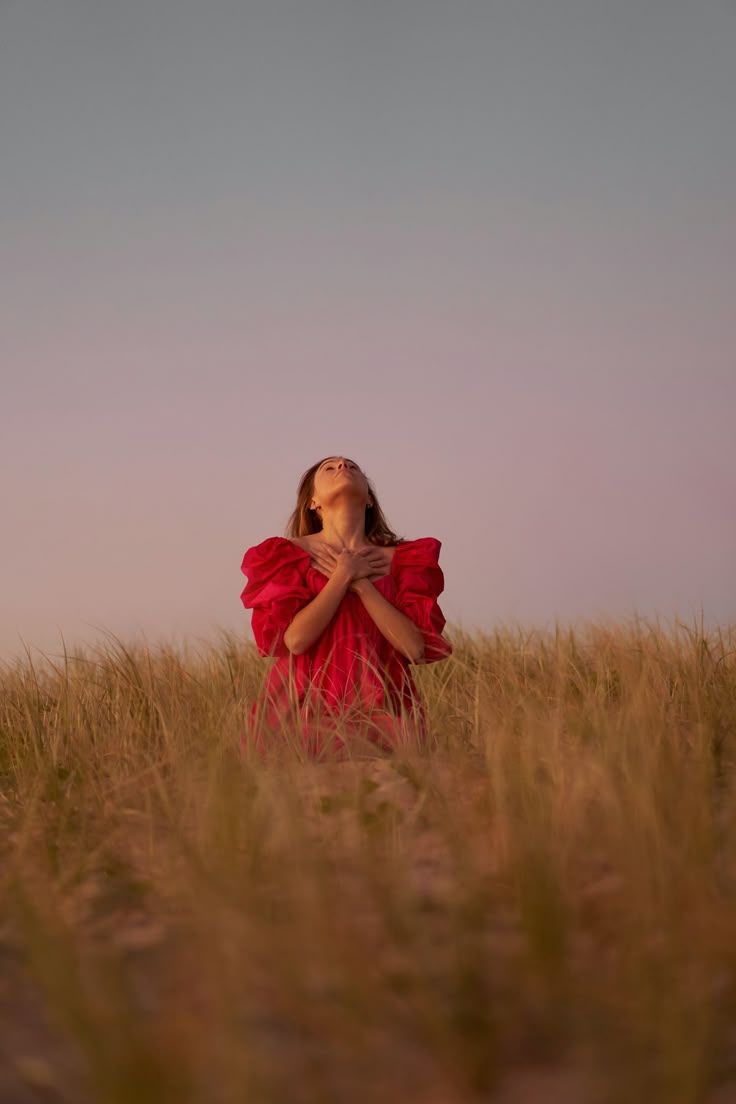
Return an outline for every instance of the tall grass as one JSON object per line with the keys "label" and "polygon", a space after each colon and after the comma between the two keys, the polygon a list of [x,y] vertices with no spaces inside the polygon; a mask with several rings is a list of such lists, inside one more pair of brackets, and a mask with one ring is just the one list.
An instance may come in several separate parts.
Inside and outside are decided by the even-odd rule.
{"label": "tall grass", "polygon": [[726,1104],[736,1098],[736,631],[636,622],[537,632],[502,626],[491,634],[451,632],[456,652],[447,662],[416,669],[431,728],[430,747],[337,762],[309,763],[297,748],[266,758],[241,752],[238,734],[266,670],[252,647],[228,636],[201,650],[128,646],[120,641],[36,661],[29,654],[6,666],[0,678],[0,1069],[0,1099],[148,1104],[465,1101]]}

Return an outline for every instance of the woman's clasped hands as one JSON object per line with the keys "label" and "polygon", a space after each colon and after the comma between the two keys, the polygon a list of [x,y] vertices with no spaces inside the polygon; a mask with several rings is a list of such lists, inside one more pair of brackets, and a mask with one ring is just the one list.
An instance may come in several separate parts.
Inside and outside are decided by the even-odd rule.
{"label": "woman's clasped hands", "polygon": [[374,580],[389,573],[391,560],[391,550],[377,546],[371,546],[358,550],[345,548],[337,550],[323,540],[310,545],[311,565],[329,578],[336,574],[348,583],[348,590],[355,590],[355,584],[363,579]]}

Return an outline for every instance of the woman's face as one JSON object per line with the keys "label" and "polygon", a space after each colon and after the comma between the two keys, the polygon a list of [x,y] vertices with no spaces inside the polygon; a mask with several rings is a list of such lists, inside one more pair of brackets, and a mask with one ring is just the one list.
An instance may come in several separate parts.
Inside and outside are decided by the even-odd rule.
{"label": "woman's face", "polygon": [[321,463],[314,476],[312,507],[329,505],[345,494],[358,498],[367,503],[369,496],[367,478],[356,463],[346,457],[330,457]]}

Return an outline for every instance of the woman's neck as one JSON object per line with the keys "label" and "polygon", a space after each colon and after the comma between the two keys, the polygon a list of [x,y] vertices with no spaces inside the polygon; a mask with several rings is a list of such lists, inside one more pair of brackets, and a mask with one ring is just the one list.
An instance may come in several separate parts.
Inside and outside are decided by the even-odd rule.
{"label": "woman's neck", "polygon": [[331,511],[322,515],[323,528],[321,534],[322,538],[329,544],[339,548],[357,549],[363,547],[367,542],[365,530],[365,509],[361,505],[356,508],[346,504],[344,508]]}

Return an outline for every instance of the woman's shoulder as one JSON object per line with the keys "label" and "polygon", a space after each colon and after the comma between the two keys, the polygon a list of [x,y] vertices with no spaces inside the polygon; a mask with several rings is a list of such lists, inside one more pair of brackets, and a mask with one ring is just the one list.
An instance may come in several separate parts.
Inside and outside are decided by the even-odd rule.
{"label": "woman's shoulder", "polygon": [[414,539],[401,541],[395,546],[394,559],[407,562],[420,563],[434,563],[438,562],[442,541],[432,536],[427,536]]}
{"label": "woman's shoulder", "polygon": [[394,553],[391,569],[400,597],[410,596],[413,602],[425,600],[431,604],[444,590],[444,574],[439,562],[440,541],[434,537],[421,537],[398,544]]}
{"label": "woman's shoulder", "polygon": [[308,554],[313,543],[321,538],[321,534],[308,534],[303,536],[284,538],[282,538],[302,551]]}
{"label": "woman's shoulder", "polygon": [[242,563],[242,570],[246,575],[257,571],[274,570],[288,564],[297,564],[302,562],[309,554],[302,546],[291,539],[279,536],[269,536],[259,543],[248,548],[244,555]]}

